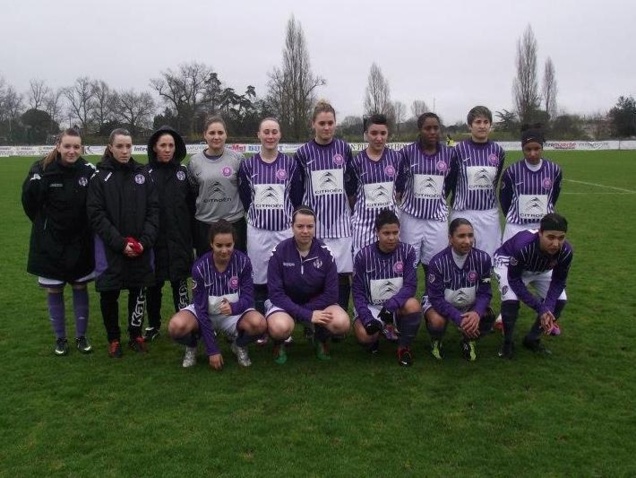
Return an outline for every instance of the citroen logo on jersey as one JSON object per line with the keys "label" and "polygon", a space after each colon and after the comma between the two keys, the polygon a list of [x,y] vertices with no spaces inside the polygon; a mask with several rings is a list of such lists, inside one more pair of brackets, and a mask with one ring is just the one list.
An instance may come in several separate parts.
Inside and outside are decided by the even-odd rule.
{"label": "citroen logo on jersey", "polygon": [[550,189],[552,186],[552,180],[549,178],[544,178],[542,182],[542,185],[544,189]]}
{"label": "citroen logo on jersey", "polygon": [[543,204],[540,198],[536,197],[533,197],[528,201],[526,205],[525,212],[530,214],[534,213],[535,214],[539,214],[543,213],[544,207],[543,209]]}
{"label": "citroen logo on jersey", "polygon": [[283,200],[279,197],[279,196],[278,192],[273,187],[269,186],[267,187],[266,187],[263,193],[262,198],[263,202],[274,203],[272,204],[277,204]]}
{"label": "citroen logo on jersey", "polygon": [[342,155],[338,154],[337,154],[333,156],[332,160],[334,164],[339,166],[343,164],[344,163],[344,159]]}
{"label": "citroen logo on jersey", "polygon": [[399,292],[399,288],[394,284],[390,281],[387,281],[381,285],[380,288],[380,295],[383,297],[389,297],[394,295],[398,293]]}
{"label": "citroen logo on jersey", "polygon": [[380,185],[374,189],[371,194],[371,198],[373,201],[382,202],[391,201],[391,192],[386,189],[383,185]]}
{"label": "citroen logo on jersey", "polygon": [[499,162],[499,160],[498,156],[494,154],[490,154],[488,157],[489,163],[493,165],[493,166],[497,166]]}
{"label": "citroen logo on jersey", "polygon": [[476,281],[478,276],[476,271],[473,270],[469,272],[467,276],[469,282],[474,282]]}
{"label": "citroen logo on jersey", "polygon": [[427,177],[421,184],[420,189],[418,192],[419,194],[426,195],[431,191],[434,193],[436,192],[437,188],[435,180],[433,177]]}
{"label": "citroen logo on jersey", "polygon": [[467,294],[462,290],[458,290],[455,300],[455,301],[458,305],[467,304],[469,303],[469,298]]}
{"label": "citroen logo on jersey", "polygon": [[447,169],[447,165],[445,162],[441,161],[439,161],[436,165],[437,170],[441,172],[445,172]]}
{"label": "citroen logo on jersey", "polygon": [[225,196],[225,192],[223,187],[220,182],[216,181],[210,186],[210,196],[215,197]]}
{"label": "citroen logo on jersey", "polygon": [[474,178],[474,183],[475,181],[476,185],[482,185],[487,186],[492,183],[491,182],[490,176],[488,170],[484,168],[478,170]]}
{"label": "citroen logo on jersey", "polygon": [[330,172],[332,171],[326,171],[320,178],[319,186],[321,190],[324,189],[329,189],[338,188],[338,181],[335,175]]}

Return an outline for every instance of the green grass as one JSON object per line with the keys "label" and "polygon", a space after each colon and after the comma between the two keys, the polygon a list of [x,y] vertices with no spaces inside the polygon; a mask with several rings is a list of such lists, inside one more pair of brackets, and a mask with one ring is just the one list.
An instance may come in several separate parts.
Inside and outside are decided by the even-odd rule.
{"label": "green grass", "polygon": [[[91,287],[91,324],[89,330],[96,353],[84,357],[73,349],[69,357],[55,357],[43,292],[25,271],[30,226],[20,207],[20,185],[33,159],[20,158],[0,159],[1,249],[2,253],[0,343],[2,386],[0,398],[0,476],[204,476],[227,477],[272,476],[324,477],[375,476],[636,476],[635,416],[636,306],[632,243],[636,194],[608,188],[635,190],[636,156],[633,152],[557,152],[547,155],[562,164],[566,180],[558,209],[569,219],[575,256],[568,286],[569,303],[562,320],[563,336],[547,339],[554,355],[540,359],[521,349],[513,362],[495,358],[501,337],[491,335],[479,343],[477,363],[467,363],[460,358],[457,331],[448,329],[445,361],[437,364],[426,352],[428,340],[422,329],[417,337],[415,365],[407,370],[397,366],[392,345],[384,344],[378,357],[367,356],[350,337],[333,347],[333,361],[319,362],[299,331],[285,367],[272,363],[270,347],[251,350],[252,368],[240,369],[226,344],[222,344],[227,367],[220,373],[209,370],[202,357],[194,369],[181,369],[182,348],[169,341],[164,334],[145,357],[126,353],[122,360],[109,359],[96,295]],[[531,314],[523,308],[518,335],[530,326]],[[67,290],[67,315],[71,316],[70,294]],[[170,311],[167,296],[163,310]],[[520,156],[510,153],[509,162]]]}

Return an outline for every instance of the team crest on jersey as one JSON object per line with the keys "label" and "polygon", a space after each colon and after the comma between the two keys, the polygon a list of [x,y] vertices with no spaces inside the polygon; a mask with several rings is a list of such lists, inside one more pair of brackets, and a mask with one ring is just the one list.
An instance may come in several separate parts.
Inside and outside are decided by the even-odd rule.
{"label": "team crest on jersey", "polygon": [[144,175],[140,174],[136,174],[138,175],[135,175],[134,179],[137,184],[141,185],[145,183],[145,179]]}
{"label": "team crest on jersey", "polygon": [[544,178],[542,182],[542,185],[544,189],[550,189],[552,186],[552,180],[549,178]]}
{"label": "team crest on jersey", "polygon": [[439,161],[436,165],[437,170],[441,172],[445,172],[447,169],[447,165],[445,162],[441,161]]}
{"label": "team crest on jersey", "polygon": [[318,269],[320,269],[322,267],[323,263],[320,259],[316,259],[313,263],[314,267]]}
{"label": "team crest on jersey", "polygon": [[85,177],[80,177],[78,180],[79,185],[83,187],[85,187],[88,183],[88,179]]}
{"label": "team crest on jersey", "polygon": [[221,172],[224,177],[229,177],[232,175],[233,171],[234,170],[230,167],[227,167],[227,166],[223,168]]}
{"label": "team crest on jersey", "polygon": [[276,178],[280,180],[286,180],[288,176],[286,170],[281,168],[276,171]]}
{"label": "team crest on jersey", "polygon": [[502,287],[502,295],[505,296],[508,292],[509,288],[510,287],[506,285]]}
{"label": "team crest on jersey", "polygon": [[228,285],[230,289],[237,290],[239,286],[239,280],[237,276],[232,276],[228,281]]}
{"label": "team crest on jersey", "polygon": [[397,261],[393,266],[393,271],[398,274],[401,274],[403,271],[403,262],[401,261]]}
{"label": "team crest on jersey", "polygon": [[344,159],[342,155],[338,154],[335,154],[332,159],[333,163],[339,166],[343,164],[344,163]]}
{"label": "team crest on jersey", "polygon": [[476,281],[478,276],[476,271],[472,270],[474,271],[470,271],[467,276],[469,282],[474,282]]}
{"label": "team crest on jersey", "polygon": [[514,266],[518,265],[518,260],[516,258],[512,257],[511,256],[509,263],[510,265]]}
{"label": "team crest on jersey", "polygon": [[499,161],[499,160],[498,156],[494,154],[490,154],[488,157],[488,160],[491,165],[496,166],[498,165]]}
{"label": "team crest on jersey", "polygon": [[182,171],[181,170],[176,173],[177,180],[178,179],[180,181],[184,181],[186,177],[186,174]]}
{"label": "team crest on jersey", "polygon": [[394,177],[396,173],[396,171],[393,165],[387,165],[384,170],[385,174],[390,177]]}
{"label": "team crest on jersey", "polygon": [[430,283],[434,283],[435,281],[435,275],[433,274],[429,274],[428,278]]}

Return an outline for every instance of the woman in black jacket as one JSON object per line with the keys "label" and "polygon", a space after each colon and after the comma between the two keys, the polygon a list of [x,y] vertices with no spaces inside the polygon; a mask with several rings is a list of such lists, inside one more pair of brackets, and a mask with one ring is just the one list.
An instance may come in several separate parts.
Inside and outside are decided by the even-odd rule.
{"label": "woman in black jacket", "polygon": [[190,275],[193,259],[192,226],[194,219],[194,211],[195,199],[186,176],[187,168],[180,163],[186,157],[186,146],[180,135],[173,129],[167,126],[163,126],[153,133],[149,140],[147,151],[149,161],[146,170],[152,178],[158,193],[159,205],[159,227],[157,239],[154,246],[155,262],[155,284],[147,289],[147,308],[149,324],[145,331],[144,338],[147,343],[160,335],[162,290],[165,281],[170,281],[175,312],[187,306],[189,302],[187,279]]}
{"label": "woman in black jacket", "polygon": [[39,284],[47,291],[47,300],[50,319],[56,339],[55,355],[67,355],[69,351],[65,328],[64,285],[70,283],[73,293],[73,307],[75,316],[76,346],[81,353],[89,353],[93,350],[86,336],[88,321],[88,295],[86,285],[93,277],[94,266],[91,235],[86,214],[87,185],[96,168],[81,157],[82,145],[80,134],[72,128],[61,133],[53,150],[44,158],[33,164],[22,187],[22,205],[32,224],[27,271],[37,276]]}
{"label": "woman in black jacket", "polygon": [[128,328],[130,348],[138,352],[145,352],[146,348],[141,332],[145,303],[144,288],[154,284],[153,257],[152,248],[156,240],[159,221],[159,211],[157,194],[152,180],[143,165],[132,159],[132,137],[126,129],[114,129],[110,136],[106,150],[89,185],[87,208],[89,219],[95,235],[95,256],[96,288],[100,295],[100,305],[109,344],[109,356],[119,359],[122,354],[118,313],[118,298],[122,289],[128,289]]}

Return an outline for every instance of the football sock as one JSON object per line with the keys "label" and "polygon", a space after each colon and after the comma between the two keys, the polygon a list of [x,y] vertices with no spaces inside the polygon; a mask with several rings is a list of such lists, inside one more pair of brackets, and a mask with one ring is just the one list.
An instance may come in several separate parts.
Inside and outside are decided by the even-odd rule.
{"label": "football sock", "polygon": [[75,318],[76,336],[77,337],[85,336],[87,331],[89,308],[89,301],[87,288],[82,288],[80,289],[73,289],[73,305]]}
{"label": "football sock", "polygon": [[517,320],[520,306],[519,301],[506,301],[502,302],[501,307],[501,311],[504,334],[504,342],[511,343],[513,342],[514,330],[515,325]]}
{"label": "football sock", "polygon": [[176,342],[180,344],[184,345],[188,347],[196,347],[197,345],[197,339],[195,335],[196,334],[191,333],[181,336],[172,336],[172,339]]}
{"label": "football sock", "polygon": [[66,338],[65,323],[65,315],[63,291],[59,292],[49,292],[47,295],[47,302],[51,325],[56,338]]}
{"label": "football sock", "polygon": [[432,341],[437,340],[441,341],[445,332],[446,328],[444,327],[440,328],[434,327],[430,324],[427,322],[426,326],[429,334],[431,338]]}
{"label": "football sock", "polygon": [[556,319],[559,319],[567,303],[567,301],[565,300],[557,300],[555,307],[554,314],[553,314]]}
{"label": "football sock", "polygon": [[[162,294],[163,282],[158,282],[153,286],[147,288],[147,303],[148,323],[149,327],[153,327],[160,330],[161,322],[161,315],[160,311],[162,302]],[[130,293],[132,294],[132,289]]]}
{"label": "football sock", "polygon": [[338,274],[338,293],[339,291],[338,303],[343,310],[347,311],[348,309],[349,300],[351,287],[350,282],[350,274]]}
{"label": "football sock", "polygon": [[414,313],[408,314],[398,317],[398,328],[399,332],[398,339],[398,343],[399,347],[407,347],[411,345],[415,338],[419,329],[421,320],[421,312],[416,312]]}
{"label": "football sock", "polygon": [[332,335],[332,333],[325,327],[319,325],[315,325],[314,334],[315,339],[319,342],[323,343],[327,341]]}

